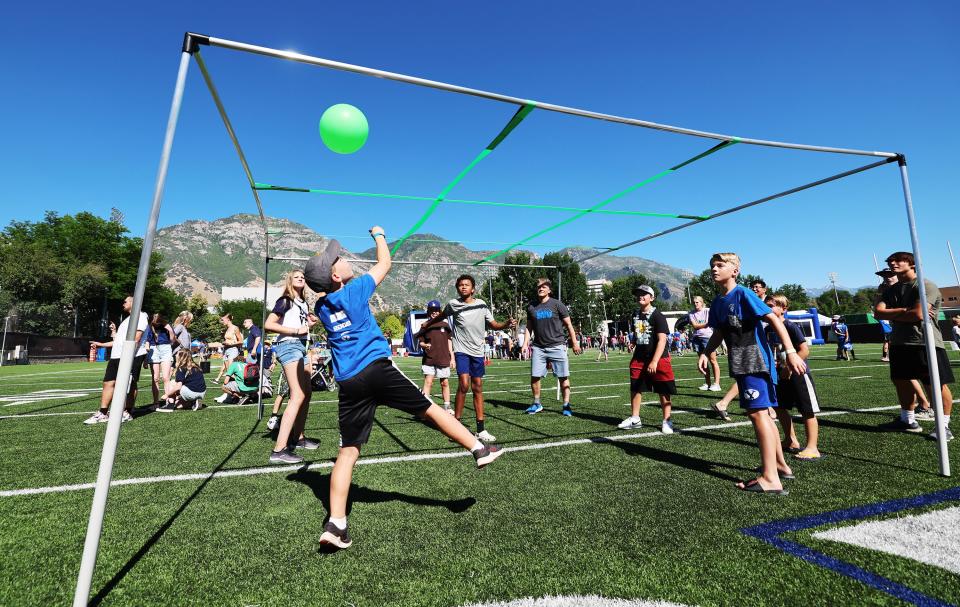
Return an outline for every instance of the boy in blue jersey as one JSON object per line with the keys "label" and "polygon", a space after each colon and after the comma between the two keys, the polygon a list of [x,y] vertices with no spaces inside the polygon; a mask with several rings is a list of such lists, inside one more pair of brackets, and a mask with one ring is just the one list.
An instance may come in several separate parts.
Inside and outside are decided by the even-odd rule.
{"label": "boy in blue jersey", "polygon": [[499,447],[481,443],[459,422],[430,400],[392,364],[390,346],[370,311],[369,299],[391,268],[391,256],[382,227],[375,226],[369,230],[376,243],[377,263],[364,275],[356,277],[337,240],[331,240],[323,253],[313,257],[308,261],[304,272],[307,284],[319,295],[314,311],[326,329],[333,360],[334,375],[339,387],[339,414],[340,450],[331,474],[330,489],[330,517],[320,538],[320,545],[347,549],[352,543],[347,531],[346,508],[352,473],[362,446],[369,438],[377,405],[382,403],[426,419],[450,438],[472,452],[479,469],[503,454]]}
{"label": "boy in blue jersey", "polygon": [[[791,344],[790,337],[780,320],[764,302],[753,293],[737,284],[737,277],[740,272],[740,258],[734,253],[715,253],[710,260],[711,276],[722,292],[711,304],[708,325],[715,330],[698,359],[699,372],[705,373],[709,362],[709,356],[724,340],[727,344],[730,375],[736,380],[742,404],[752,422],[761,454],[760,476],[751,480],[738,483],[737,487],[742,490],[767,494],[786,495],[781,478],[793,478],[792,470],[784,459],[778,431],[767,409],[777,406],[775,386],[777,378],[774,358],[765,336],[761,321],[765,321],[774,329],[782,344]],[[786,359],[785,365],[792,373],[801,374],[806,370],[804,362],[794,347],[785,348]]]}

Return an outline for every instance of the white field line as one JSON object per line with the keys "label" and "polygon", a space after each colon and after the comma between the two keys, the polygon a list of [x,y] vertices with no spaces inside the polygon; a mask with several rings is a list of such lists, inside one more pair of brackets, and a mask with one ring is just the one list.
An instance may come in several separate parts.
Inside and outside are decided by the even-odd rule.
{"label": "white field line", "polygon": [[82,369],[78,370],[56,371],[40,372],[34,373],[4,374],[0,377],[5,378],[19,378],[32,377],[46,375],[75,374],[73,373],[94,373],[94,372],[102,374],[105,365],[95,368]]}
{"label": "white field line", "polygon": [[[251,476],[318,469],[333,468],[334,461],[312,463],[306,466],[297,465],[262,467],[238,470],[226,470],[210,473],[198,473],[122,479],[110,482],[112,487],[161,483]],[[676,430],[673,435],[665,435],[658,431],[651,431],[636,433],[622,433],[600,437],[572,439],[528,444],[504,448],[505,452],[533,451],[550,448],[623,441],[626,440],[675,435],[693,432],[744,427],[752,425],[750,421],[726,422]],[[458,458],[470,456],[470,451],[464,451],[419,454],[412,455],[364,458],[357,461],[357,465],[372,465]],[[37,495],[87,490],[95,488],[95,483],[74,484],[0,491],[0,498],[29,495]],[[819,415],[842,415],[860,412],[899,408],[895,406],[885,406],[869,409],[862,409],[855,411],[830,411]]]}
{"label": "white field line", "polygon": [[620,396],[618,395],[609,395],[607,396],[601,396],[587,397],[586,400],[596,400],[605,399],[620,398]]}
{"label": "white field line", "polygon": [[870,375],[865,375],[863,376],[857,376],[846,378],[848,380],[855,380],[869,378],[874,377]]}

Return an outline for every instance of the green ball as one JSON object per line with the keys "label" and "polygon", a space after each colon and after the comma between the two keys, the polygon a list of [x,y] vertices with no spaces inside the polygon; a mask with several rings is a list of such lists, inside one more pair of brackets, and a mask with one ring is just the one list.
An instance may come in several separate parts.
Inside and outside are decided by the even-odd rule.
{"label": "green ball", "polygon": [[368,122],[364,114],[357,108],[348,104],[341,103],[329,107],[323,114],[319,122],[319,133],[325,145],[334,152],[341,154],[350,154],[359,150],[366,142],[369,132]]}

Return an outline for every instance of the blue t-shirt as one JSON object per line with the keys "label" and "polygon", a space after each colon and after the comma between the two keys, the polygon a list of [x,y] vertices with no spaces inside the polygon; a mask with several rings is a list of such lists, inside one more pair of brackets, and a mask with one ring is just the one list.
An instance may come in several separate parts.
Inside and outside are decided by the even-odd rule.
{"label": "blue t-shirt", "polygon": [[361,371],[373,361],[391,356],[390,346],[377,324],[369,307],[369,300],[376,287],[375,279],[367,273],[350,281],[340,289],[319,300],[315,307],[315,313],[326,329],[329,346],[332,352],[335,380],[340,381],[348,379]]}
{"label": "blue t-shirt", "polygon": [[881,327],[882,332],[884,336],[889,335],[892,331],[892,326],[888,320],[878,320]]}
{"label": "blue t-shirt", "polygon": [[[254,344],[262,334],[261,329],[255,325],[252,325],[249,330],[248,334],[245,341],[245,348],[248,352],[252,351]],[[258,353],[262,350],[262,338],[256,349]]]}
{"label": "blue t-shirt", "polygon": [[846,343],[849,339],[849,333],[847,325],[841,322],[838,322],[833,325],[833,329],[836,335],[837,340],[838,344],[842,344]]}
{"label": "blue t-shirt", "polygon": [[711,304],[708,322],[710,327],[721,332],[728,349],[728,360],[731,377],[752,374],[768,374],[773,382],[777,383],[777,378],[773,355],[763,330],[762,318],[773,311],[751,291],[738,284],[729,294],[716,297]]}

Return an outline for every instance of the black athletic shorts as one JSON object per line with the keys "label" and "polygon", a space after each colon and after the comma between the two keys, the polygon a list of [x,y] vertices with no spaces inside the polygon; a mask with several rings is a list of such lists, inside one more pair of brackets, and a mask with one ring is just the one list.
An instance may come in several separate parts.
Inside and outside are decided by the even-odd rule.
{"label": "black athletic shorts", "polygon": [[389,358],[381,358],[370,364],[355,376],[339,382],[339,425],[341,446],[362,445],[368,441],[377,406],[383,404],[416,415],[421,415],[433,404],[411,380],[395,367]]}
{"label": "black athletic shorts", "polygon": [[[889,350],[890,366],[890,376],[892,380],[917,380],[924,384],[929,384],[929,370],[926,347],[918,345],[891,345]],[[945,384],[954,383],[955,379],[951,369],[949,360],[944,349],[936,347],[936,356],[941,385]]]}
{"label": "black athletic shorts", "polygon": [[[103,382],[107,382],[116,381],[118,373],[120,358],[110,358],[104,374]],[[146,354],[134,358],[131,373],[132,380],[131,385],[135,387],[139,380],[141,370],[142,370],[144,361],[147,355]]]}
{"label": "black athletic shorts", "polygon": [[820,412],[819,404],[813,381],[810,373],[800,375],[794,374],[788,379],[780,376],[776,388],[778,407],[789,409],[795,409],[802,415],[809,417]]}

